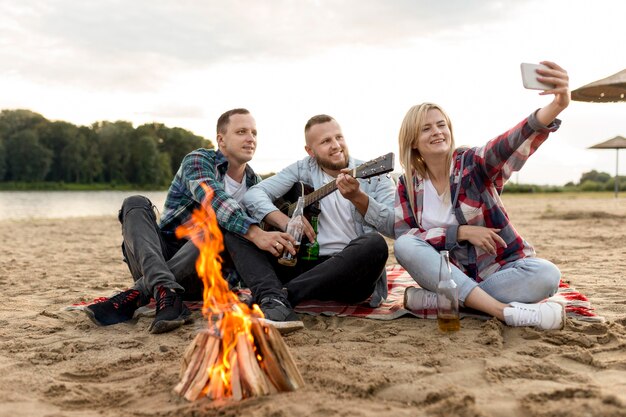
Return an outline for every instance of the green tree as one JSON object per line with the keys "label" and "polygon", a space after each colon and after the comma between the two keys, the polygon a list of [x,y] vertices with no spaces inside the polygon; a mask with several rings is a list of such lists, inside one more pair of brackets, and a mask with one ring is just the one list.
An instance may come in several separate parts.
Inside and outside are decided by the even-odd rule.
{"label": "green tree", "polygon": [[134,129],[130,122],[122,121],[110,122],[106,121],[96,122],[89,126],[79,126],[63,121],[49,121],[42,116],[29,110],[4,110],[0,112],[0,181],[61,181],[69,183],[83,183],[104,182],[114,184],[132,183],[147,186],[163,186],[169,183],[173,174],[186,154],[198,148],[213,148],[213,144],[206,139],[182,128],[170,128],[160,123],[145,124]]}
{"label": "green tree", "polygon": [[42,181],[46,176],[52,162],[52,152],[40,143],[36,131],[31,129],[27,129],[18,132],[9,137],[7,144],[7,171],[6,179],[16,181]]}
{"label": "green tree", "polygon": [[[615,177],[611,177],[604,185],[604,190],[609,191],[614,191],[615,187]],[[626,176],[619,176],[618,179],[618,185],[619,191],[626,191]]]}
{"label": "green tree", "polygon": [[105,182],[120,183],[130,183],[127,175],[130,158],[130,145],[134,135],[134,130],[130,122],[122,121],[118,121],[113,123],[104,121],[93,125],[99,140],[100,150],[103,166],[103,177]]}
{"label": "green tree", "polygon": [[214,147],[210,141],[187,130],[176,127],[167,130],[163,139],[164,139],[159,145],[160,150],[169,154],[170,156],[170,163],[173,169],[177,170],[184,157],[190,152],[199,148],[213,149]]}
{"label": "green tree", "polygon": [[36,128],[41,123],[47,121],[43,116],[29,110],[19,109],[17,110],[2,110],[0,113],[0,136],[7,138],[22,130]]}
{"label": "green tree", "polygon": [[0,135],[0,181],[3,181],[5,176],[6,170],[6,152],[3,138]]}
{"label": "green tree", "polygon": [[89,127],[82,126],[79,128],[81,136],[85,137],[85,176],[84,181],[87,183],[100,182],[104,182],[104,166],[101,154],[101,148],[98,135]]}
{"label": "green tree", "polygon": [[160,158],[160,154],[155,139],[149,136],[141,136],[133,141],[130,146],[130,158],[128,166],[128,172],[127,177],[131,183],[142,185],[153,185],[158,184],[161,179]]}
{"label": "green tree", "polygon": [[160,165],[161,173],[161,178],[160,185],[167,185],[171,180],[172,175],[178,168],[184,156],[195,149],[202,148],[213,149],[214,145],[210,141],[187,130],[178,127],[170,128],[160,123],[148,123],[138,127],[136,131],[138,136],[149,136],[154,138],[162,157]]}
{"label": "green tree", "polygon": [[58,178],[59,178],[66,182],[79,183],[83,183],[88,182],[89,175],[86,157],[87,151],[87,143],[85,138],[82,134],[78,134],[68,142],[66,146],[61,151],[57,158],[60,170]]}
{"label": "green tree", "polygon": [[[62,121],[53,121],[39,124],[38,132],[39,138],[41,143],[53,152],[53,157],[51,167],[46,180],[51,181],[67,181],[76,182],[76,174],[83,169],[77,169],[77,166],[81,165],[83,156],[81,149],[82,145],[78,137],[79,133],[79,128],[73,124]],[[68,167],[74,173],[69,175]],[[66,150],[69,145],[70,149]],[[75,159],[71,160],[70,156]]]}
{"label": "green tree", "polygon": [[579,182],[581,185],[587,181],[593,181],[599,183],[605,183],[611,179],[611,175],[607,173],[603,172],[599,172],[595,170],[591,170],[593,171],[583,173]]}
{"label": "green tree", "polygon": [[582,191],[601,191],[604,187],[605,186],[601,183],[593,180],[588,179],[581,183],[580,187]]}
{"label": "green tree", "polygon": [[169,185],[173,177],[173,172],[172,168],[170,164],[171,158],[167,153],[161,152],[159,154],[159,167],[158,180],[155,184],[163,186]]}
{"label": "green tree", "polygon": [[139,126],[137,129],[137,135],[148,135],[153,137],[157,140],[158,146],[160,151],[169,155],[171,169],[177,170],[181,162],[185,155],[196,149],[201,148],[213,149],[214,145],[210,141],[187,130],[178,127],[170,128],[160,123],[150,123]]}

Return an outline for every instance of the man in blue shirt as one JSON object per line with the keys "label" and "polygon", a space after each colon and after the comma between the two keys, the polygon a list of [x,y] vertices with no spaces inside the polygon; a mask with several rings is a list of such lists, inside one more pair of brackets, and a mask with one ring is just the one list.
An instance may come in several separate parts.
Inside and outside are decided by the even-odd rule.
{"label": "man in blue shirt", "polygon": [[[251,288],[253,299],[265,310],[272,308],[282,311],[284,321],[291,321],[294,315],[292,308],[303,300],[312,299],[356,303],[369,299],[370,305],[377,306],[387,297],[385,266],[388,255],[388,246],[380,233],[393,237],[395,186],[391,179],[384,176],[368,181],[353,178],[350,173],[361,161],[351,157],[340,126],[335,119],[327,115],[318,115],[311,118],[305,126],[305,149],[309,156],[290,165],[275,175],[252,187],[245,195],[243,203],[250,214],[258,221],[262,220],[280,230],[286,230],[289,218],[275,206],[274,201],[283,196],[296,184],[301,182],[317,189],[333,181],[338,189],[320,200],[321,212],[318,218],[317,237],[310,225],[306,223],[305,232],[312,243],[317,238],[319,245],[319,259],[311,261],[299,260],[294,267],[280,265],[274,259],[259,251],[247,241],[232,233],[225,234],[225,242],[234,252],[233,261],[244,283]],[[282,241],[275,244],[278,251],[287,250]]]}

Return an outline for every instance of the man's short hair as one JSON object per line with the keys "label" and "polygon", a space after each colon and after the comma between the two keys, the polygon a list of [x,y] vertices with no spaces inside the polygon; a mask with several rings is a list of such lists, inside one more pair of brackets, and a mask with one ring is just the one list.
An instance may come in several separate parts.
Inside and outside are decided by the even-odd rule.
{"label": "man's short hair", "polygon": [[325,114],[321,114],[312,117],[308,120],[305,126],[304,132],[307,133],[311,127],[315,125],[329,122],[335,120],[334,118]]}
{"label": "man's short hair", "polygon": [[244,108],[237,108],[228,111],[222,114],[218,119],[216,129],[217,134],[225,134],[227,130],[227,127],[230,121],[230,117],[235,114],[251,114],[248,110]]}

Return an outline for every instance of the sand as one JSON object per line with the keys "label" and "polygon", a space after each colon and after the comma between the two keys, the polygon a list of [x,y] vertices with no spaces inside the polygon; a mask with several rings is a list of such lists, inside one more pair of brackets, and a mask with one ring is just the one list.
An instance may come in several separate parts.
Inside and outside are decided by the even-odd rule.
{"label": "sand", "polygon": [[603,324],[568,320],[565,330],[547,332],[526,328],[509,328],[494,320],[463,319],[461,332],[450,335],[438,333],[435,321],[407,317],[387,322],[362,319],[303,316],[305,330],[284,337],[307,384],[301,391],[230,403],[212,403],[207,400],[189,403],[171,392],[177,382],[182,353],[203,321],[196,312],[196,323],[163,335],[148,334],[149,318],[104,328],[95,326],[81,311],[61,311],[70,303],[110,294],[115,288],[127,288],[131,279],[120,255],[120,228],[115,218],[0,221],[0,416],[338,416],[626,416],[626,294],[624,287],[626,264],[626,199],[588,195],[504,196],[505,203],[518,230],[535,246],[539,254],[559,265],[566,281],[590,298],[598,313],[607,319]]}

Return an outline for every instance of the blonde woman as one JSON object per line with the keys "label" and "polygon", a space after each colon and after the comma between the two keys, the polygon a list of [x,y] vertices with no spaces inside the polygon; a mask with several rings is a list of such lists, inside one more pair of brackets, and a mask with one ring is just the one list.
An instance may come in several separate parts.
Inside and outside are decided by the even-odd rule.
{"label": "blonde woman", "polygon": [[499,195],[511,174],[520,169],[528,158],[561,124],[557,117],[570,103],[567,72],[553,62],[541,62],[550,69],[537,71],[539,80],[554,85],[554,89],[543,91],[540,95],[554,95],[552,102],[535,112],[511,129],[481,147],[456,149],[450,119],[442,108],[436,104],[424,103],[411,108],[403,120],[399,136],[400,159],[405,173],[398,182],[395,210],[395,256],[420,286],[408,288],[404,296],[405,307],[412,310],[436,309],[436,290],[439,268],[439,251],[448,249],[453,265],[453,280],[458,284],[460,305],[490,314],[512,326],[533,326],[543,329],[558,329],[564,326],[565,313],[562,304],[541,301],[557,292],[561,272],[551,262],[535,257],[534,249],[517,232],[511,223]]}

